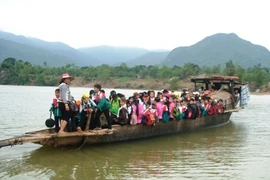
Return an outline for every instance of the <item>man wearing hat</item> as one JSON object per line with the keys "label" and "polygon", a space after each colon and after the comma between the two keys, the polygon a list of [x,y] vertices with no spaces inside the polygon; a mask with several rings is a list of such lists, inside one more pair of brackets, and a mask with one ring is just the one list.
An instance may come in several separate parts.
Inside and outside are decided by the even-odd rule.
{"label": "man wearing hat", "polygon": [[70,74],[63,74],[62,76],[62,80],[61,78],[60,84],[58,87],[58,88],[60,91],[59,104],[59,108],[61,112],[62,116],[61,122],[60,125],[60,129],[58,133],[64,133],[64,130],[68,122],[72,115],[72,113],[70,109],[70,103],[72,99],[71,93],[70,92],[69,85],[72,80],[74,80],[74,77],[68,75]]}

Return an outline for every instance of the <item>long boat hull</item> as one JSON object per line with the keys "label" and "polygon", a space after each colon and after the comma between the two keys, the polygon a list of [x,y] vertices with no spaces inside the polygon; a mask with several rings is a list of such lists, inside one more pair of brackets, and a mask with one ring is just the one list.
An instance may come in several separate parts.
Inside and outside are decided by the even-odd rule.
{"label": "long boat hull", "polygon": [[82,133],[74,132],[59,134],[53,133],[53,129],[48,129],[39,131],[31,132],[25,134],[28,138],[32,138],[32,142],[43,145],[50,146],[58,147],[67,146],[77,146],[102,143],[107,143],[147,138],[157,136],[187,132],[223,124],[227,123],[229,120],[232,112],[228,112],[223,114],[210,116],[194,119],[187,119],[178,121],[174,120],[167,123],[159,122],[152,126],[143,125],[139,124],[134,126],[128,125],[113,125],[113,133],[106,133],[105,129],[101,130],[94,130],[87,132]]}

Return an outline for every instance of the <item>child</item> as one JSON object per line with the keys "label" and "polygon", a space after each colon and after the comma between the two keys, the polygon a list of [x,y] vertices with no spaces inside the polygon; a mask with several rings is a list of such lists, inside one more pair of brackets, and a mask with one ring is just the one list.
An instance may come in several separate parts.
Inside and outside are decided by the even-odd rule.
{"label": "child", "polygon": [[[86,129],[87,121],[90,115],[91,120],[92,120],[93,116],[92,118],[92,113],[96,108],[96,104],[91,100],[89,98],[88,94],[84,93],[82,96],[81,100],[80,113],[80,120],[79,124],[77,128],[77,131],[81,133]],[[93,124],[92,121],[91,121],[91,124]]]}
{"label": "child", "polygon": [[102,90],[101,89],[101,85],[99,84],[95,84],[94,87],[95,95],[94,97],[96,105],[97,103],[97,108],[95,110],[96,115],[95,122],[95,130],[100,130],[101,128],[101,126],[100,117],[103,112],[105,116],[106,117],[108,126],[108,130],[106,132],[108,133],[112,131],[111,120],[111,119],[109,115],[110,104],[105,95],[104,91]]}
{"label": "child", "polygon": [[221,99],[219,99],[217,105],[216,104],[217,110],[217,111],[220,115],[221,114],[224,112],[223,100]]}
{"label": "child", "polygon": [[163,120],[162,119],[163,111],[163,109],[161,101],[159,97],[156,97],[155,100],[155,102],[157,114],[159,121]]}
{"label": "child", "polygon": [[129,120],[128,117],[128,112],[126,104],[126,100],[125,97],[122,97],[120,100],[120,104],[121,106],[119,110],[118,109],[117,120],[121,125],[123,125],[127,124]]}
{"label": "child", "polygon": [[118,95],[115,93],[116,94],[112,94],[111,97],[110,107],[111,117],[111,121],[112,123],[116,123],[115,120],[116,116],[117,118],[118,111],[120,108],[121,107],[120,102],[120,98],[116,96]]}
{"label": "child", "polygon": [[155,125],[155,120],[157,116],[157,112],[155,108],[154,109],[154,104],[152,107],[151,104],[152,103],[148,102],[146,104],[146,108],[143,114],[144,116],[144,123],[148,125]]}
{"label": "child", "polygon": [[169,108],[170,116],[170,120],[173,120],[174,119],[173,110],[175,106],[175,104],[172,96],[170,96],[169,99]]}
{"label": "child", "polygon": [[53,102],[51,107],[49,111],[52,112],[53,112],[55,121],[55,132],[56,130],[57,134],[60,129],[59,125],[61,118],[61,112],[59,108],[58,101],[59,103],[60,91],[61,90],[57,89],[55,91],[55,98],[53,98]]}

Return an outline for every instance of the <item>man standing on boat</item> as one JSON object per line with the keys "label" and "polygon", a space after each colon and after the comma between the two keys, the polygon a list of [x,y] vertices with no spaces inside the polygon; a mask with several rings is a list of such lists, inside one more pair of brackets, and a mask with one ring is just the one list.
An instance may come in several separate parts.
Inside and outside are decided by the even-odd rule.
{"label": "man standing on boat", "polygon": [[58,133],[64,133],[64,129],[65,129],[67,124],[69,120],[72,116],[72,113],[70,109],[70,103],[72,98],[69,87],[69,83],[73,80],[74,80],[74,77],[69,76],[69,74],[63,74],[61,79],[60,84],[58,87],[58,88],[60,91],[59,104],[59,108],[61,112],[62,116],[60,127],[60,129]]}
{"label": "man standing on boat", "polygon": [[102,92],[101,89],[101,85],[99,84],[95,84],[94,87],[95,97],[94,95],[94,100],[97,105],[97,109],[95,109],[96,114],[95,123],[95,130],[97,130],[101,129],[100,117],[103,112],[107,120],[108,128],[107,132],[111,132],[112,130],[111,121],[109,113],[110,109],[110,104],[108,100],[106,99],[105,92]]}

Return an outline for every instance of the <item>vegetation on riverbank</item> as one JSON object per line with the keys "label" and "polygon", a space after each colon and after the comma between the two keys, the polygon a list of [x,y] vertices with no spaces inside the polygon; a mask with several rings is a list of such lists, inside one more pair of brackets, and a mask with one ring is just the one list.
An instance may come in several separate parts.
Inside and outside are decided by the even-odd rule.
{"label": "vegetation on riverbank", "polygon": [[133,67],[129,67],[123,63],[118,66],[101,65],[96,67],[92,66],[84,67],[79,67],[72,64],[68,64],[62,67],[47,67],[45,62],[43,66],[33,65],[29,62],[12,58],[7,58],[1,63],[0,70],[0,84],[13,85],[27,85],[50,86],[56,86],[60,80],[61,74],[68,73],[76,78],[72,84],[75,86],[91,87],[95,83],[101,83],[103,87],[110,88],[146,89],[160,89],[165,88],[177,90],[190,87],[188,79],[191,76],[221,74],[219,75],[238,76],[241,81],[248,82],[252,91],[260,88],[264,91],[270,91],[270,86],[268,86],[270,79],[270,68],[263,67],[259,64],[253,67],[245,69],[245,68],[235,65],[231,60],[227,62],[225,68],[221,68],[221,66],[217,66],[201,67],[192,63],[185,63],[182,67],[176,66],[170,68],[166,66],[158,67],[160,66],[146,66],[142,65]]}

